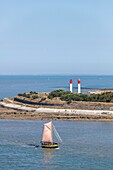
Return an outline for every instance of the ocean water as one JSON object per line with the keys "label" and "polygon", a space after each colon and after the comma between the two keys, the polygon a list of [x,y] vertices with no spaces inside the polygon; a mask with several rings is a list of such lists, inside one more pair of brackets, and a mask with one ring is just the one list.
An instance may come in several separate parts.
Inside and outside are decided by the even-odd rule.
{"label": "ocean water", "polygon": [[[62,139],[63,143],[58,150],[44,149],[40,148],[42,147],[34,148],[34,145],[38,144],[41,139],[43,124],[48,121],[39,121],[17,120],[0,120],[0,170],[38,170],[88,170],[113,170],[113,123],[107,122],[94,122],[60,121],[54,121],[55,126],[59,132]],[[104,88],[113,88],[113,76],[79,76],[75,75],[61,76],[53,76],[47,75],[49,76],[0,76],[0,99],[7,97],[12,97],[19,93],[34,91],[41,92],[49,92],[58,89],[69,90],[69,80],[73,79],[74,92],[76,92],[77,83],[77,79],[80,78],[81,80],[81,86],[84,88],[90,88],[88,90],[95,88],[99,89]]]}
{"label": "ocean water", "polygon": [[[69,80],[72,79],[73,79],[73,85],[75,93],[77,91],[76,86],[77,88],[77,81],[80,77],[81,81],[81,87],[86,88],[113,88],[113,76],[92,76],[74,75],[67,75],[57,76],[53,75],[39,76],[32,76],[28,75],[30,76],[0,76],[0,99],[7,97],[12,97],[18,94],[19,93],[34,91],[39,92],[49,92],[58,89],[69,90]],[[89,89],[86,90],[87,91],[89,91]],[[85,91],[85,90],[81,90],[84,91]],[[90,90],[91,92],[91,89]]]}
{"label": "ocean water", "polygon": [[48,121],[39,121],[17,120],[0,120],[0,170],[41,170],[113,170],[113,123],[107,122],[94,122],[60,121],[53,121],[53,122],[61,137],[63,141],[59,149],[42,149],[41,147],[35,148],[31,145],[39,144],[42,134],[43,124]]}

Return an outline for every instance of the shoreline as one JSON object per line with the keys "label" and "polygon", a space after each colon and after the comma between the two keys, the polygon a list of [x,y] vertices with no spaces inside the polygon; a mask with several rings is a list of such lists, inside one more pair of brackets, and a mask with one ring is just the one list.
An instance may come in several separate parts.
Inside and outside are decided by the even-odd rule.
{"label": "shoreline", "polygon": [[[27,106],[21,106],[13,103],[14,107],[13,109],[12,104],[7,104],[3,105],[3,102],[0,102],[0,119],[23,120],[61,120],[78,121],[88,121],[109,122],[113,122],[113,111],[107,110],[90,110],[76,109],[52,108],[45,108],[41,107],[36,109],[32,108],[31,109],[33,110],[29,110]],[[19,108],[16,107],[19,106]]]}
{"label": "shoreline", "polygon": [[[68,105],[65,101],[61,101],[57,96],[55,99],[49,99],[48,97],[48,93],[40,92],[42,93],[35,93],[31,92],[26,94],[23,98],[23,96],[16,96],[12,98],[5,98],[1,101],[0,102],[0,119],[4,119],[21,120],[59,120],[88,121],[98,121],[113,122],[113,103],[99,102],[93,102],[79,101],[75,101]],[[31,97],[36,97],[36,101],[34,98]],[[26,96],[26,95],[30,95],[31,96]]]}

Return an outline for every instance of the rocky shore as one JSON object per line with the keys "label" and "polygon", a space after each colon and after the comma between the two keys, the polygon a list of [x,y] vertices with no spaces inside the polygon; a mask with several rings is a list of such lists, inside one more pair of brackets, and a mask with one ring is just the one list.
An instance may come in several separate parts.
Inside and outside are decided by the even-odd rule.
{"label": "rocky shore", "polygon": [[[37,108],[35,106],[35,108],[27,106],[25,106],[17,104],[7,103],[1,102],[0,105],[0,119],[12,119],[29,120],[77,120],[94,121],[113,121],[113,111],[111,110],[95,110],[83,109],[67,108],[49,107],[41,107],[41,106]],[[81,106],[81,103],[78,103],[78,105],[80,104]],[[84,106],[84,103],[83,104]]]}
{"label": "rocky shore", "polygon": [[[48,93],[38,93],[38,99],[29,99],[25,97],[23,97],[17,96],[11,99],[6,98],[1,101],[0,104],[0,119],[19,119],[23,120],[27,119],[32,120],[42,120],[46,119],[51,120],[76,120],[95,121],[113,121],[113,103],[97,102],[91,102],[75,101],[70,104],[65,103],[67,102],[62,101],[57,98],[50,100],[47,97]],[[16,101],[15,99],[16,97]],[[33,102],[33,106],[32,104]]]}

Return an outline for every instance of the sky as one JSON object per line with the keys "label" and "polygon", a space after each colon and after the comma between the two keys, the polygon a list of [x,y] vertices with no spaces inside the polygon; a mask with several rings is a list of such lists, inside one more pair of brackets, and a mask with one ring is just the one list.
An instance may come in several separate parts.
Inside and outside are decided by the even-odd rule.
{"label": "sky", "polygon": [[94,75],[113,75],[113,0],[0,0],[0,75],[39,75],[52,74],[63,75],[67,74]]}

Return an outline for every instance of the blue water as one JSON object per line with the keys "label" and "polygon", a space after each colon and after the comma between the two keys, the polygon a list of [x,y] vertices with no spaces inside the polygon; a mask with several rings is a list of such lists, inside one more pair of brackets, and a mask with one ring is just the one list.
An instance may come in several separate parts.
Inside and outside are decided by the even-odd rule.
{"label": "blue water", "polygon": [[[40,147],[36,149],[29,145],[38,144],[41,138],[43,125],[44,121],[30,121],[0,120],[0,170],[36,170],[72,170],[113,170],[113,123],[95,122],[85,122],[63,121],[53,121],[57,129],[58,129],[64,143],[61,145],[59,150],[51,150],[43,149]],[[64,76],[53,76],[47,75],[49,76],[0,76],[0,99],[7,97],[12,97],[19,93],[34,91],[41,92],[49,92],[58,89],[69,90],[69,80],[73,78],[73,86],[77,88],[77,79],[80,78],[82,87],[93,88],[113,88],[113,76],[76,76],[72,75]],[[76,91],[76,89],[73,90]]]}
{"label": "blue water", "polygon": [[[69,80],[72,79],[73,79],[73,87],[77,87],[77,81],[79,77],[81,80],[81,85],[82,87],[91,88],[113,88],[113,76],[84,76],[78,75],[80,76],[75,75],[55,76],[45,75],[47,76],[0,76],[0,99],[4,98],[5,97],[12,97],[19,93],[34,91],[39,92],[49,92],[58,89],[69,90]],[[76,92],[76,89],[73,90]]]}
{"label": "blue water", "polygon": [[[0,120],[0,170],[38,170],[101,170],[113,170],[113,123],[108,122],[87,122],[65,121],[54,121],[55,126],[59,131],[63,141],[63,144],[61,145],[59,150],[50,150],[39,148],[35,149],[32,145],[38,144],[41,138],[43,125],[46,121],[27,121],[7,120]],[[113,76],[78,76],[74,75],[66,76],[51,76],[0,76],[0,99],[7,97],[12,97],[18,93],[34,91],[41,92],[49,92],[58,89],[69,90],[69,80],[73,78],[73,86],[77,88],[77,79],[80,78],[82,87],[93,88],[113,88]],[[76,89],[73,90],[76,91]]]}
{"label": "blue water", "polygon": [[32,121],[24,120],[26,121],[14,120],[0,120],[0,170],[41,170],[113,170],[113,123],[101,122],[88,122],[66,121],[54,121],[54,124],[63,140],[63,144],[61,145],[59,150],[55,150],[43,149],[40,147],[36,149],[29,144],[38,144],[41,138],[43,125],[47,121]]}

